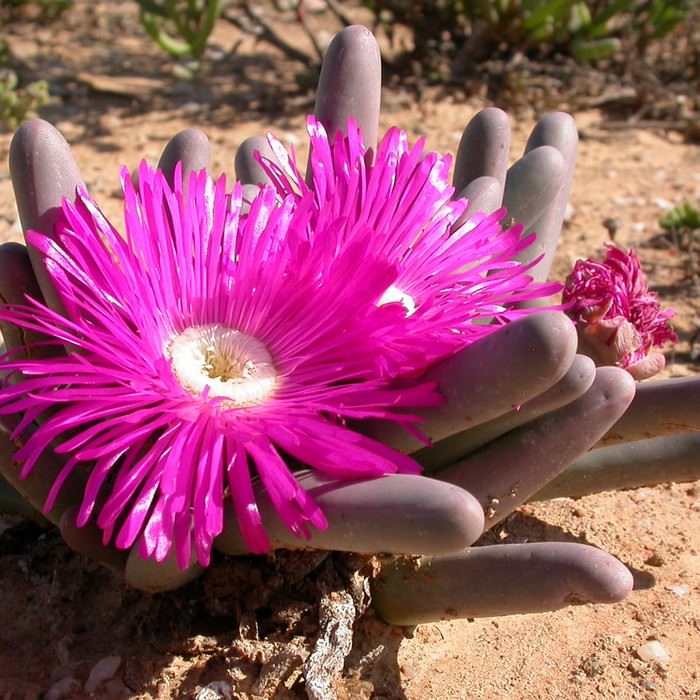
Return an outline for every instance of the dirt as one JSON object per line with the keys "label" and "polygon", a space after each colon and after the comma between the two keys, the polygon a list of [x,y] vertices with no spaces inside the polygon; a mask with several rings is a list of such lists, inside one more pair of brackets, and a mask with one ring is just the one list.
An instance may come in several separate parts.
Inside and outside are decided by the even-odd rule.
{"label": "dirt", "polygon": [[[700,698],[700,483],[661,486],[525,506],[503,526],[522,541],[587,541],[614,554],[633,570],[637,589],[620,605],[572,607],[555,613],[423,625],[413,630],[393,629],[369,615],[358,624],[343,691],[349,698],[553,698],[614,698],[618,700]],[[6,700],[38,698],[50,688],[46,698],[205,698],[204,686],[225,682],[235,689],[232,697],[300,697],[297,651],[316,630],[308,591],[297,599],[296,616],[272,621],[276,635],[259,644],[244,643],[239,633],[256,620],[239,614],[255,601],[232,602],[231,587],[241,573],[236,562],[220,560],[204,578],[175,593],[152,597],[125,588],[110,572],[68,551],[53,529],[5,520],[0,538],[0,697]],[[49,78],[56,97],[44,113],[70,140],[88,186],[110,216],[119,221],[118,165],[136,166],[141,158],[155,161],[168,138],[187,126],[202,128],[214,146],[214,171],[231,171],[234,151],[244,138],[270,129],[304,155],[304,115],[313,108],[312,94],[296,89],[292,77],[301,68],[281,59],[279,53],[224,23],[218,28],[205,64],[206,79],[196,88],[171,81],[170,64],[139,29],[133,4],[78,1],[56,24],[41,26],[22,21],[10,26],[9,44],[30,70]],[[575,113],[581,136],[576,180],[553,276],[561,279],[577,258],[598,254],[613,228],[617,245],[638,247],[652,286],[675,310],[679,343],[668,352],[665,376],[687,376],[698,372],[694,342],[700,323],[700,298],[694,280],[693,256],[662,235],[659,220],[669,206],[684,200],[700,205],[700,148],[670,129],[606,128],[606,115],[596,110]],[[464,125],[487,102],[429,87],[410,94],[394,84],[383,96],[382,129],[398,123],[414,138],[425,134],[430,149],[455,152]],[[20,232],[7,169],[0,165],[0,240],[20,240]],[[286,683],[272,691],[258,676],[272,658],[287,669]],[[666,663],[642,661],[637,651],[648,640],[658,640],[671,656]],[[526,111],[514,123],[514,157],[518,154],[537,115]],[[310,50],[298,28],[284,24],[285,35]],[[6,164],[11,134],[0,134],[0,162]],[[267,564],[245,566],[245,577],[260,573]]]}

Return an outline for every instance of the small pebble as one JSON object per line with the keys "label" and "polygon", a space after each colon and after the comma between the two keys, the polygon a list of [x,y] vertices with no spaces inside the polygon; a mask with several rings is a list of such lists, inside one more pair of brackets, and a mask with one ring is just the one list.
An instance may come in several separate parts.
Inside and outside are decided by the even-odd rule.
{"label": "small pebble", "polygon": [[659,208],[663,210],[668,210],[672,208],[673,204],[668,200],[664,198],[658,197],[653,199],[653,203]]}
{"label": "small pebble", "polygon": [[642,222],[636,222],[631,224],[630,229],[635,233],[643,233],[646,229],[646,223]]}
{"label": "small pebble", "polygon": [[682,597],[688,595],[690,590],[688,585],[683,584],[672,586],[668,587],[668,590],[678,597]]}
{"label": "small pebble", "polygon": [[80,682],[76,679],[72,677],[65,677],[52,684],[42,697],[45,700],[63,700],[75,696],[76,691],[80,691]]}
{"label": "small pebble", "polygon": [[226,681],[215,681],[200,689],[194,694],[193,700],[232,700],[232,686]]}
{"label": "small pebble", "polygon": [[627,666],[627,668],[633,676],[638,678],[643,676],[647,672],[648,668],[646,664],[637,658],[632,658]]}
{"label": "small pebble", "polygon": [[227,52],[221,48],[216,46],[207,46],[207,53],[208,57],[215,61],[221,61],[227,56]]}
{"label": "small pebble", "polygon": [[651,663],[654,662],[664,665],[668,664],[670,660],[670,655],[664,646],[658,640],[653,640],[644,644],[637,649],[637,654],[641,660]]}
{"label": "small pebble", "polygon": [[401,676],[403,680],[409,681],[413,679],[417,676],[417,671],[415,667],[409,664],[405,664],[400,667]]}
{"label": "small pebble", "polygon": [[112,678],[121,665],[122,661],[121,656],[109,656],[101,659],[93,666],[83,689],[87,692],[94,692],[103,682]]}
{"label": "small pebble", "polygon": [[664,558],[657,552],[653,552],[645,561],[644,563],[650,566],[659,567],[664,566],[665,562]]}
{"label": "small pebble", "polygon": [[188,116],[193,116],[198,114],[203,111],[204,105],[196,101],[189,101],[182,105],[182,111],[183,115]]}

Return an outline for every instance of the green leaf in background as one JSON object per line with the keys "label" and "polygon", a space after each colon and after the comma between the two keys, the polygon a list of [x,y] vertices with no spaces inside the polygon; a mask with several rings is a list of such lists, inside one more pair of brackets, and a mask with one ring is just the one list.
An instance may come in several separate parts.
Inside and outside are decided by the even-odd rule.
{"label": "green leaf in background", "polygon": [[149,37],[164,51],[174,58],[182,58],[189,57],[198,62],[203,54],[210,36],[221,13],[222,7],[220,0],[136,0],[140,7],[140,20]]}
{"label": "green leaf in background", "polygon": [[612,37],[600,39],[583,39],[573,41],[571,45],[571,54],[577,61],[586,62],[603,59],[608,57],[620,51],[622,44],[619,38]]}
{"label": "green leaf in background", "polygon": [[660,221],[661,227],[666,230],[693,230],[700,229],[700,211],[688,202],[683,202],[670,210]]}

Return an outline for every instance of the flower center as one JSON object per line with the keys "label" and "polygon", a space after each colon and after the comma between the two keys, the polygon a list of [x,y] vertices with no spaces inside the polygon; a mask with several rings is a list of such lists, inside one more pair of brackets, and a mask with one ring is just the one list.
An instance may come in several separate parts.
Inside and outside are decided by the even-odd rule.
{"label": "flower center", "polygon": [[176,376],[181,385],[194,395],[199,396],[208,388],[208,397],[224,397],[229,407],[244,407],[261,403],[273,392],[277,379],[277,372],[270,354],[265,346],[252,336],[219,324],[187,328],[172,340],[166,351]]}
{"label": "flower center", "polygon": [[411,296],[394,285],[390,285],[385,291],[377,303],[377,306],[381,306],[390,303],[401,303],[406,311],[406,316],[411,316],[416,310],[415,300]]}

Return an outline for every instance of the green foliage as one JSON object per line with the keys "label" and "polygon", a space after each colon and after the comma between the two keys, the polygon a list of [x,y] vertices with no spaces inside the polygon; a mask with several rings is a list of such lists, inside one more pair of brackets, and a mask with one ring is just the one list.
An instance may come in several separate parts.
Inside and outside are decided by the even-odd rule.
{"label": "green foliage", "polygon": [[193,68],[195,73],[215,24],[221,13],[221,0],[136,0],[140,6],[140,20],[147,33],[157,45],[174,58],[190,58],[194,63]]}
{"label": "green foliage", "polygon": [[0,0],[0,9],[2,9],[3,13],[11,17],[15,14],[24,9],[33,11],[37,14],[37,18],[43,21],[52,21],[59,17],[66,9],[72,5],[73,0]]}
{"label": "green foliage", "polygon": [[678,231],[687,230],[691,231],[700,230],[700,211],[688,202],[683,202],[672,209],[660,220],[660,224],[663,229],[671,231]]}
{"label": "green foliage", "polygon": [[24,120],[35,115],[37,109],[44,105],[48,100],[49,94],[47,81],[39,81],[33,82],[24,87],[19,87],[19,82],[16,73],[9,69],[0,69],[0,123],[11,129],[15,128]]}
{"label": "green foliage", "polygon": [[373,10],[380,21],[388,24],[397,22],[412,28],[421,41],[441,41],[447,34],[457,49],[466,46],[473,59],[482,59],[497,53],[520,51],[547,53],[555,49],[582,61],[595,60],[609,56],[618,51],[625,40],[635,49],[643,51],[650,42],[664,37],[683,21],[690,9],[691,0],[419,0],[413,3],[402,0],[366,0],[365,4]]}
{"label": "green foliage", "polygon": [[48,101],[49,95],[48,84],[44,81],[35,81],[24,87],[19,87],[16,74],[12,70],[2,69],[0,73],[0,125],[13,130],[23,121],[36,115],[36,111]]}

